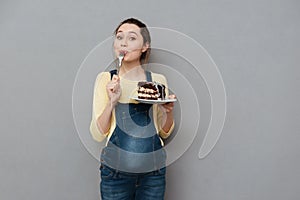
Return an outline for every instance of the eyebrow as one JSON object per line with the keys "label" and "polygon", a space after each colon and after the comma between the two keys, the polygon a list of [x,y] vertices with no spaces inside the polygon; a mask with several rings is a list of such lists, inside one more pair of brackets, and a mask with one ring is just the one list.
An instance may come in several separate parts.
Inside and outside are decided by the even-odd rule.
{"label": "eyebrow", "polygon": [[[132,31],[128,31],[128,33],[132,33],[138,36],[138,34],[136,32]],[[122,32],[124,31],[120,30],[116,33]]]}

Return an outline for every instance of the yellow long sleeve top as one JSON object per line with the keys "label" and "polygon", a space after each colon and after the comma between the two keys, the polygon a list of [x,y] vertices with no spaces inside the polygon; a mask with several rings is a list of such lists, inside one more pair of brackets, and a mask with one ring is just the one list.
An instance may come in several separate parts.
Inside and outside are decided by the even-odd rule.
{"label": "yellow long sleeve top", "polygon": [[[111,125],[109,131],[105,133],[101,133],[97,125],[97,120],[104,110],[106,105],[110,101],[106,91],[106,87],[107,83],[111,80],[111,76],[109,72],[101,72],[97,77],[95,82],[94,89],[93,104],[92,115],[92,119],[90,125],[90,131],[93,139],[99,142],[103,141],[107,136],[107,140],[106,145],[109,140],[116,126],[115,111],[113,110],[111,121]],[[138,81],[133,81],[120,77],[121,96],[119,100],[120,103],[138,103],[134,100],[130,99],[131,96],[137,96],[137,85]],[[165,132],[162,128],[163,118],[163,112],[158,104],[153,104],[153,119],[157,134],[162,138],[166,138],[170,135],[174,128],[174,121],[169,131]],[[152,80],[164,84],[166,87],[166,97],[169,93],[166,79],[163,75],[155,73],[151,73],[152,75]],[[164,141],[161,140],[162,146]]]}

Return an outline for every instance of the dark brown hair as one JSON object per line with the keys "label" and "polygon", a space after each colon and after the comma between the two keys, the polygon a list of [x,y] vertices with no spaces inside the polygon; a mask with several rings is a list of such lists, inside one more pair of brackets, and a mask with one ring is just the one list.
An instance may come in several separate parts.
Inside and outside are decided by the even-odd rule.
{"label": "dark brown hair", "polygon": [[144,23],[137,19],[133,18],[129,18],[121,22],[115,30],[114,33],[116,35],[119,29],[122,25],[127,23],[128,24],[133,24],[139,27],[140,28],[140,32],[143,38],[143,44],[146,45],[144,44],[148,43],[149,47],[145,52],[143,52],[140,58],[140,63],[143,64],[147,63],[150,55],[151,47],[150,49],[151,43],[151,39],[149,31],[147,27]]}

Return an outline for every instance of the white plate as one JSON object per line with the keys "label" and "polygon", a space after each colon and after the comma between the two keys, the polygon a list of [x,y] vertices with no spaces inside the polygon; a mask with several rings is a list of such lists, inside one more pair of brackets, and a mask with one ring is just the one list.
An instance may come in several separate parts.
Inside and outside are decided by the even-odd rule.
{"label": "white plate", "polygon": [[131,97],[131,99],[133,99],[140,102],[140,103],[153,104],[163,104],[177,101],[177,99],[170,99],[158,100],[154,100],[140,99],[137,97]]}

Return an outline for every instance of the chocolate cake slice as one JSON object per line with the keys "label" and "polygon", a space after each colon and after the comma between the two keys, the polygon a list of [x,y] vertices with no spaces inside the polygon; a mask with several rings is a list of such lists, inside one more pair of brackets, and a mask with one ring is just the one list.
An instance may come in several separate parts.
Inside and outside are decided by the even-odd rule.
{"label": "chocolate cake slice", "polygon": [[138,82],[138,98],[142,99],[153,100],[164,100],[165,98],[165,86],[162,84],[156,82],[152,82],[142,81],[140,82]]}

